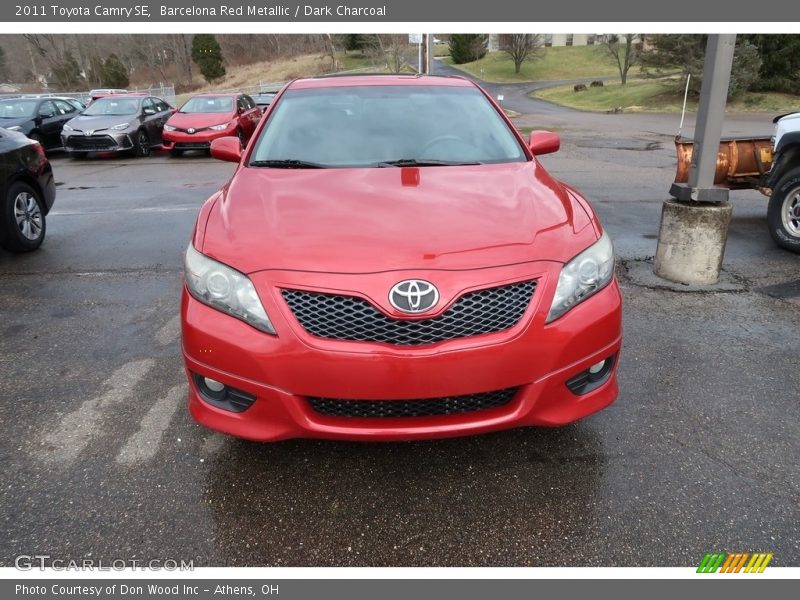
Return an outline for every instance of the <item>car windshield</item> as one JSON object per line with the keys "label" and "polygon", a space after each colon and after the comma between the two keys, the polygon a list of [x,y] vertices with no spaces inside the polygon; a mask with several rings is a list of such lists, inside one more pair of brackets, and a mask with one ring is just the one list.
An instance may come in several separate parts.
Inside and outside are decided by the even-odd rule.
{"label": "car windshield", "polygon": [[35,113],[37,105],[37,100],[7,100],[5,101],[0,101],[0,118],[26,118],[33,117]]}
{"label": "car windshield", "polygon": [[130,98],[106,97],[97,100],[84,110],[82,114],[90,116],[133,115],[138,113],[139,100]]}
{"label": "car windshield", "polygon": [[436,85],[370,85],[287,90],[276,104],[260,135],[250,160],[250,166],[298,168],[311,167],[359,167],[414,166],[517,162],[527,160],[524,150],[506,122],[477,88]]}
{"label": "car windshield", "polygon": [[179,112],[184,113],[228,113],[233,111],[234,105],[234,100],[232,97],[212,96],[197,96],[192,98],[183,105]]}

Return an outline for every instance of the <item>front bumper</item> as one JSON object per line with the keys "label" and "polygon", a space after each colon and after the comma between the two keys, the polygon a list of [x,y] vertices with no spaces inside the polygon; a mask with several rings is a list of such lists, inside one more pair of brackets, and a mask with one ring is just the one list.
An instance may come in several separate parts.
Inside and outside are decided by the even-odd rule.
{"label": "front bumper", "polygon": [[112,131],[104,131],[104,132],[87,135],[78,132],[67,134],[62,134],[62,146],[68,152],[106,152],[125,151],[133,149],[134,145],[132,137],[132,133],[123,131],[118,132]]}
{"label": "front bumper", "polygon": [[[537,278],[537,289],[525,315],[513,328],[500,332],[413,347],[401,347],[369,342],[351,342],[314,338],[299,325],[280,296],[279,287],[298,285],[307,274],[271,273],[268,284],[263,273],[251,276],[279,335],[272,337],[197,301],[184,289],[182,301],[183,352],[190,383],[189,408],[195,420],[209,428],[252,440],[270,441],[299,437],[357,440],[406,440],[459,436],[524,426],[559,426],[578,420],[612,404],[618,393],[616,370],[621,344],[621,296],[616,281],[549,325],[544,322],[551,302],[560,266],[539,264],[492,270],[505,281]],[[432,416],[375,418],[331,416],[315,410],[310,397],[384,401],[453,397],[516,388],[512,399],[501,406],[470,412]],[[193,374],[209,377],[255,397],[253,404],[241,412],[227,411],[203,399]],[[565,383],[598,362],[611,358],[616,362],[603,384],[583,395],[575,395]],[[325,284],[326,289],[347,290],[341,276]],[[402,279],[404,274],[392,273],[392,280]],[[488,275],[469,273],[466,278]]]}
{"label": "front bumper", "polygon": [[165,150],[201,150],[210,148],[210,145],[213,140],[223,137],[235,135],[235,129],[231,127],[222,131],[204,130],[191,134],[181,131],[164,131],[162,135]]}

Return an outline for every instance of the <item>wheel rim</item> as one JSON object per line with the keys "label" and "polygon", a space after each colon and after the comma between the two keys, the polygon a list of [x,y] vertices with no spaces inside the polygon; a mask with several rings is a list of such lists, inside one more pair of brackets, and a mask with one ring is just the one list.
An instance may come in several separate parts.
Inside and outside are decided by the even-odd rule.
{"label": "wheel rim", "polygon": [[146,156],[149,152],[149,142],[147,136],[144,132],[140,132],[139,135],[138,141],[141,153]]}
{"label": "wheel rim", "polygon": [[14,203],[14,214],[17,225],[23,237],[30,241],[37,241],[41,235],[43,226],[42,214],[37,201],[33,195],[28,192],[21,192],[16,197]]}
{"label": "wheel rim", "polygon": [[785,230],[794,237],[800,238],[800,187],[792,190],[786,197],[783,202],[781,213],[782,221]]}

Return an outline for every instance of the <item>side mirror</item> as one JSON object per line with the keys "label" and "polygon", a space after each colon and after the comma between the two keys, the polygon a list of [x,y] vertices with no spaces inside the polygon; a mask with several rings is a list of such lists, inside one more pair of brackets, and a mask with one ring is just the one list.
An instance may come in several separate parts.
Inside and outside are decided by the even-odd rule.
{"label": "side mirror", "polygon": [[541,130],[535,130],[530,133],[529,144],[529,148],[535,156],[557,152],[560,148],[560,137],[557,133]]}
{"label": "side mirror", "polygon": [[148,116],[156,114],[156,111],[153,109],[149,108],[145,108],[143,112],[145,113],[143,114]]}
{"label": "side mirror", "polygon": [[211,142],[210,149],[212,157],[220,160],[239,163],[241,159],[242,151],[241,142],[237,136],[227,136],[215,139]]}

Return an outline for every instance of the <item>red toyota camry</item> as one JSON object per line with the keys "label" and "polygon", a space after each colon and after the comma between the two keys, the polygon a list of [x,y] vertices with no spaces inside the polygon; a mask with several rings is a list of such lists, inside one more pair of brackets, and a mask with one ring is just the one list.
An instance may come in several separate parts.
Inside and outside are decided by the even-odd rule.
{"label": "red toyota camry", "polygon": [[215,93],[207,93],[193,96],[171,116],[164,126],[162,135],[165,149],[169,150],[172,156],[179,156],[188,150],[208,150],[212,141],[220,137],[237,136],[243,146],[250,139],[261,117],[261,110],[248,95],[240,93],[219,94]]}
{"label": "red toyota camry", "polygon": [[233,137],[213,141],[212,155],[240,163],[231,180],[202,206],[185,259],[185,285],[182,300],[183,351],[190,385],[189,408],[196,421],[213,429],[257,441],[304,437],[362,440],[401,440],[464,435],[522,426],[567,424],[608,406],[618,395],[616,372],[621,343],[621,297],[614,275],[613,245],[586,200],[577,191],[548,174],[534,156],[558,150],[558,135],[533,131],[527,144],[494,101],[475,84],[460,78],[394,75],[331,77],[293,81],[279,93],[245,152]]}

